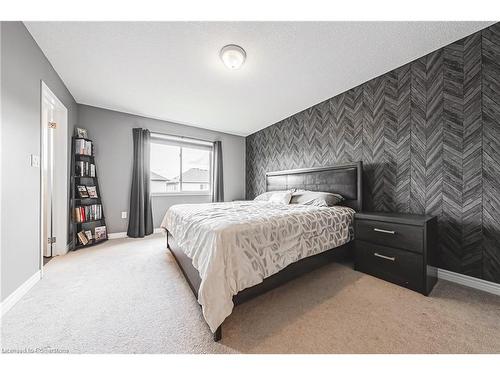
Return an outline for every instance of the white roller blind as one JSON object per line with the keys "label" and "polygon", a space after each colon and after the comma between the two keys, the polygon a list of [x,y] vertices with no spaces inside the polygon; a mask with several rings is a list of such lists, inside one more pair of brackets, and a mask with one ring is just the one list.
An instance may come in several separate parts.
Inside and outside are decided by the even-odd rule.
{"label": "white roller blind", "polygon": [[191,138],[169,135],[158,133],[151,133],[151,141],[157,143],[181,147],[187,147],[196,149],[211,150],[213,149],[213,143],[209,141],[200,140]]}

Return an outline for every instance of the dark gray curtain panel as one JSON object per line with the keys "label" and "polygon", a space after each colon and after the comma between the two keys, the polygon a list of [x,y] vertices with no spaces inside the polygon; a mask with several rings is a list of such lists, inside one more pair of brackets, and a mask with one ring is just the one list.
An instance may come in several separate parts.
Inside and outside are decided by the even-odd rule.
{"label": "dark gray curtain panel", "polygon": [[129,221],[127,235],[134,238],[143,237],[153,233],[153,221],[151,200],[150,187],[150,131],[146,129],[133,128],[133,168],[129,215]]}
{"label": "dark gray curtain panel", "polygon": [[223,172],[222,149],[221,141],[215,141],[213,150],[214,154],[213,161],[213,170],[212,193],[212,202],[224,202]]}

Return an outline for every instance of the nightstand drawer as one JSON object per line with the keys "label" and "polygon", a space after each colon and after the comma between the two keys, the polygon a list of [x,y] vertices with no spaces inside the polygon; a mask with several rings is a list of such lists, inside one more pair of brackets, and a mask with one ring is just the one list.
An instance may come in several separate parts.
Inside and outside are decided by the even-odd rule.
{"label": "nightstand drawer", "polygon": [[423,256],[402,250],[366,242],[356,239],[355,243],[356,259],[356,269],[360,271],[406,287],[421,292],[423,288],[423,277],[424,273]]}
{"label": "nightstand drawer", "polygon": [[421,253],[423,250],[423,228],[424,227],[392,223],[361,219],[355,221],[356,229],[354,238],[375,243],[386,246],[404,249]]}

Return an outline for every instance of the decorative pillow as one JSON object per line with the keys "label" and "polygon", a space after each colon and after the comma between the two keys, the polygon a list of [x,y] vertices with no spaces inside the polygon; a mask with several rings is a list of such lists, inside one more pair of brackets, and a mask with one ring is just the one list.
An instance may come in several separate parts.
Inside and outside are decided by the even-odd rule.
{"label": "decorative pillow", "polygon": [[269,201],[272,195],[277,194],[288,193],[293,194],[295,191],[295,189],[290,189],[292,190],[285,190],[281,191],[279,190],[275,191],[271,191],[263,193],[254,198],[254,200],[259,201]]}
{"label": "decorative pillow", "polygon": [[270,197],[276,192],[266,192],[262,194],[261,194],[254,198],[254,200],[259,201],[269,201]]}
{"label": "decorative pillow", "polygon": [[285,191],[283,192],[274,192],[274,194],[272,194],[269,200],[269,202],[285,204],[289,204],[292,196],[292,192],[290,191]]}
{"label": "decorative pillow", "polygon": [[293,194],[291,198],[290,204],[318,205],[322,205],[322,201],[324,201],[324,204],[329,207],[336,205],[343,201],[344,199],[341,195],[332,193],[325,192],[305,191],[298,191]]}
{"label": "decorative pillow", "polygon": [[[300,204],[307,205],[308,205],[320,207],[328,207],[328,205],[326,201],[324,199],[320,198],[317,198],[310,200]],[[291,203],[292,205],[292,202]]]}

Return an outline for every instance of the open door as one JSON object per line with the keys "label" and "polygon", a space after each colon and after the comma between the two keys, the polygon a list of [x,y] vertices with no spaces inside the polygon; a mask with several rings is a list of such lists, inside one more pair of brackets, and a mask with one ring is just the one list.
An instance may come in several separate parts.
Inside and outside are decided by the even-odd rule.
{"label": "open door", "polygon": [[68,112],[66,108],[47,86],[42,81],[41,86],[41,142],[41,180],[42,184],[41,193],[41,269],[43,265],[43,259],[65,254],[67,250],[68,225]]}

